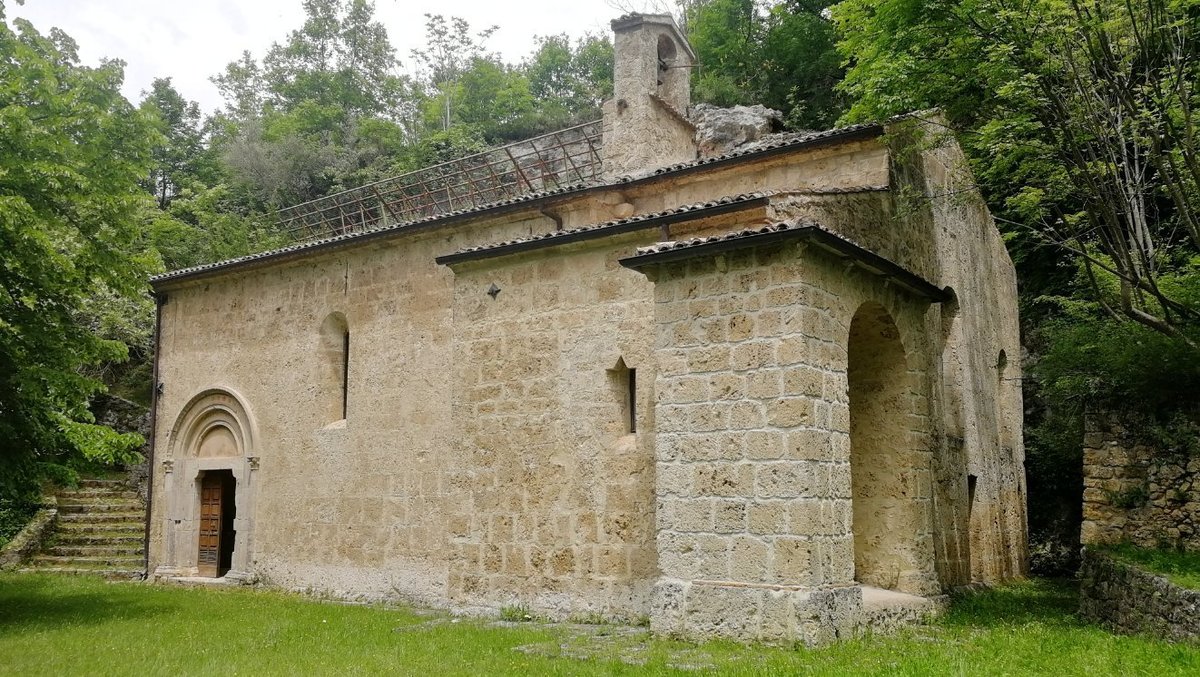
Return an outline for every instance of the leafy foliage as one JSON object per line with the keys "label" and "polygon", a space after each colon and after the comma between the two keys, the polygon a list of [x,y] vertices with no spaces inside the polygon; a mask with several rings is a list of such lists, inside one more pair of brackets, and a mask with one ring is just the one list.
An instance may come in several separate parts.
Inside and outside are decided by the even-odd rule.
{"label": "leafy foliage", "polygon": [[1025,382],[1027,467],[1031,540],[1059,539],[1075,553],[1080,515],[1083,415],[1088,408],[1123,412],[1131,427],[1164,452],[1183,449],[1200,401],[1200,268],[1200,241],[1192,224],[1200,210],[1196,131],[1200,49],[1197,45],[1200,4],[1192,0],[844,0],[831,9],[849,65],[841,90],[853,101],[844,121],[872,119],[936,107],[942,109],[971,159],[980,187],[1001,224],[1018,270],[1028,362]]}
{"label": "leafy foliage", "polygon": [[152,262],[135,256],[138,233],[137,214],[148,199],[137,185],[151,168],[153,126],[119,94],[121,64],[112,61],[95,68],[80,67],[74,42],[57,30],[43,37],[28,22],[17,19],[15,31],[0,20],[0,146],[0,342],[0,439],[5,446],[0,461],[0,496],[28,492],[47,465],[61,464],[75,455],[113,460],[127,457],[141,441],[136,435],[121,435],[95,424],[87,408],[88,396],[103,387],[81,368],[124,357],[125,346],[91,330],[100,314],[95,300],[110,293],[132,297],[143,292],[145,275]]}
{"label": "leafy foliage", "polygon": [[521,65],[509,65],[502,62],[498,54],[488,51],[486,42],[498,28],[494,26],[474,34],[468,21],[455,16],[448,20],[440,15],[426,15],[426,48],[412,51],[419,73],[417,86],[424,96],[422,104],[424,129],[429,133],[446,132],[456,126],[465,126],[489,144],[497,144],[525,138],[597,117],[600,103],[612,92],[612,48],[608,40],[590,36],[572,43],[563,35],[540,38],[534,54]]}
{"label": "leafy foliage", "polygon": [[834,88],[842,77],[841,60],[837,51],[835,26],[827,14],[825,2],[804,0],[765,3],[760,0],[703,0],[685,8],[688,37],[701,65],[695,78],[696,99],[723,106],[760,103],[784,112],[785,121],[794,128],[821,129],[830,127],[843,110],[843,100]]}
{"label": "leafy foliage", "polygon": [[[976,173],[995,211],[1011,225],[1018,251],[1048,245],[1086,266],[1093,297],[1108,311],[1191,344],[1187,327],[1200,318],[1193,298],[1178,297],[1159,282],[1200,249],[1195,213],[1200,213],[1200,142],[1196,135],[1200,95],[1194,87],[1200,68],[1196,14],[1200,7],[1194,0],[1092,0],[1086,3],[1061,0],[846,0],[832,9],[845,37],[840,47],[852,64],[842,88],[854,98],[847,120],[874,118],[937,106],[946,111],[975,160]],[[1111,276],[1119,292],[1109,298],[1092,279],[1099,271]]]}
{"label": "leafy foliage", "polygon": [[9,542],[15,535],[21,531],[37,511],[39,505],[29,500],[12,500],[0,498],[0,549]]}
{"label": "leafy foliage", "polygon": [[143,113],[155,121],[160,140],[153,149],[154,166],[148,179],[147,184],[159,207],[165,209],[179,192],[188,179],[203,174],[211,177],[212,168],[204,166],[208,158],[204,151],[200,111],[197,103],[185,100],[172,86],[169,78],[158,78],[153,81],[151,91],[145,95],[140,107]]}
{"label": "leafy foliage", "polygon": [[1165,576],[1177,585],[1200,591],[1200,553],[1163,548],[1157,550],[1137,547],[1129,544],[1117,544],[1103,550],[1115,558]]}

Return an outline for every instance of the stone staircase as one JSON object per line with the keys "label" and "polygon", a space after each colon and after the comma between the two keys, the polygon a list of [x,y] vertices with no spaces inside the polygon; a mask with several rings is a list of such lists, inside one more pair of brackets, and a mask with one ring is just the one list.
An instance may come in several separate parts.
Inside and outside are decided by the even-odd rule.
{"label": "stone staircase", "polygon": [[25,570],[29,571],[100,575],[116,579],[141,579],[144,575],[144,546],[145,506],[135,493],[119,480],[82,479],[78,489],[61,491],[58,495],[58,513],[57,526],[40,553],[29,561]]}

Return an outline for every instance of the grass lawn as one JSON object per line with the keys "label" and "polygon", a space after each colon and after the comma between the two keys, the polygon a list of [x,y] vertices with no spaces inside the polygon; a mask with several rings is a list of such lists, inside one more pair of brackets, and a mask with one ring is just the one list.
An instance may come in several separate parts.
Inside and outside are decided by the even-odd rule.
{"label": "grass lawn", "polygon": [[244,589],[191,589],[42,575],[0,574],[0,673],[22,675],[210,675],[339,674],[486,675],[694,674],[698,670],[725,674],[920,675],[1200,675],[1200,647],[1177,646],[1144,638],[1115,636],[1075,619],[1076,592],[1069,582],[1032,581],[962,598],[938,622],[893,636],[852,641],[817,650],[741,646],[722,642],[699,645],[650,638],[644,629],[458,619],[433,611],[330,604],[284,593]]}
{"label": "grass lawn", "polygon": [[1145,549],[1125,544],[1106,547],[1104,550],[1116,558],[1138,565],[1144,569],[1166,577],[1178,586],[1200,590],[1200,552],[1194,552],[1174,550],[1159,550]]}

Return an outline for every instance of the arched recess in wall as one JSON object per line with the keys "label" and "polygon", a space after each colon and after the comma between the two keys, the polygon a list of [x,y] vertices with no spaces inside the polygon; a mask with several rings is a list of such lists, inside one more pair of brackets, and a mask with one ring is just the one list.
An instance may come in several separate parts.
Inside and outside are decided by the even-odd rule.
{"label": "arched recess in wall", "polygon": [[340,312],[332,312],[325,318],[320,327],[319,370],[317,387],[319,402],[318,407],[326,424],[346,419],[348,412],[350,337],[349,327],[345,315]]}
{"label": "arched recess in wall", "polygon": [[920,451],[911,448],[910,417],[913,412],[913,385],[898,327],[886,309],[878,303],[870,302],[860,306],[850,323],[847,374],[849,392],[852,510],[855,566],[855,580],[868,586],[914,592],[906,588],[923,578],[925,572],[920,571],[922,535],[927,533],[918,501],[918,475],[923,471]]}
{"label": "arched recess in wall", "polygon": [[677,48],[673,39],[665,33],[658,37],[657,45],[658,71],[658,85],[663,86],[665,79],[665,75],[675,60],[677,53]]}
{"label": "arched recess in wall", "polygon": [[941,354],[944,412],[944,433],[952,451],[961,452],[964,444],[963,403],[963,385],[961,321],[958,296],[950,286],[945,289],[950,298],[940,305],[942,356]]}

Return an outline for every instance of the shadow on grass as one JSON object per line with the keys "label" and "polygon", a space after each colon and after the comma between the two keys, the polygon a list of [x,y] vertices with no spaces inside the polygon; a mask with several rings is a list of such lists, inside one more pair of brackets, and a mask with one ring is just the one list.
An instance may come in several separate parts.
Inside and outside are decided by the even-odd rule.
{"label": "shadow on grass", "polygon": [[1022,625],[1034,623],[1057,627],[1080,627],[1087,625],[1076,616],[1079,606],[1079,582],[1069,579],[1040,579],[1036,578],[1013,584],[955,596],[950,611],[940,620],[943,625],[957,627],[994,627],[998,625]]}
{"label": "shadow on grass", "polygon": [[54,630],[65,627],[101,624],[112,620],[145,619],[170,611],[169,607],[132,596],[106,594],[102,592],[79,592],[74,582],[62,577],[43,576],[39,577],[23,576],[0,578],[0,637],[9,637],[36,631]]}

